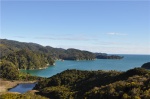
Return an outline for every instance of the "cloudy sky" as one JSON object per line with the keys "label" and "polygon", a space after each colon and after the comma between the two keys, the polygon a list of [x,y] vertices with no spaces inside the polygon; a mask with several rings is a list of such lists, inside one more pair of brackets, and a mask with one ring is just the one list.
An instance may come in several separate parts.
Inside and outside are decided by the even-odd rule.
{"label": "cloudy sky", "polygon": [[150,54],[150,1],[146,0],[134,0],[130,1],[126,0],[122,1],[117,0],[113,1],[114,0],[108,0],[104,1],[102,0],[92,1],[80,0],[76,1],[72,0],[73,1],[65,0],[67,1],[61,0],[54,1],[50,0],[26,0],[28,1],[22,0],[2,0],[1,2],[1,29],[0,38],[4,39],[8,39],[15,40],[23,42],[32,42],[40,44],[44,46],[50,46],[60,48],[73,48],[95,52],[103,52],[111,54]]}

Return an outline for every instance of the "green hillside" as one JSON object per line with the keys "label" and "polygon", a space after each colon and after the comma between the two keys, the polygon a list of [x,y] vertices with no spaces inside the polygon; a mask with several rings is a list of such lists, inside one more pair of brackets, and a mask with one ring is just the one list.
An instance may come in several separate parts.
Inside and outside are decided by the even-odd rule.
{"label": "green hillside", "polygon": [[45,68],[49,65],[53,65],[55,61],[55,60],[59,59],[64,60],[93,60],[97,58],[100,59],[119,59],[123,58],[123,57],[115,55],[110,55],[110,56],[106,54],[98,53],[93,53],[88,51],[84,51],[76,49],[71,48],[66,50],[66,49],[59,48],[55,48],[48,46],[44,46],[34,43],[29,43],[14,41],[15,40],[0,39],[0,59],[3,60],[9,61],[13,63],[18,69],[38,69]]}
{"label": "green hillside", "polygon": [[36,89],[40,91],[38,94],[48,97],[52,99],[150,99],[150,71],[140,68],[134,68],[136,69],[132,69],[125,72],[109,71],[100,71],[102,70],[96,71],[91,71],[71,70],[67,70],[52,77],[46,79],[39,82],[38,83],[34,89]]}
{"label": "green hillside", "polygon": [[66,50],[61,48],[55,48],[48,46],[44,46],[34,43],[29,43],[21,42],[10,40],[4,39],[0,39],[0,42],[1,46],[0,44],[1,53],[0,57],[6,56],[17,51],[24,50],[25,50],[25,49],[30,51],[35,52],[42,54],[45,54],[50,57],[54,60],[57,59],[72,60],[91,60],[95,59],[95,54],[91,52],[78,50],[79,49],[73,49],[71,48]]}

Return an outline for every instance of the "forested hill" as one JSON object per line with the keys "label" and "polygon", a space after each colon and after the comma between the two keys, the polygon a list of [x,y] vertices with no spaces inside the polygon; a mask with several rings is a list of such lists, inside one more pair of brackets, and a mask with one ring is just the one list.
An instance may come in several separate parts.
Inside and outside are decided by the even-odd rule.
{"label": "forested hill", "polygon": [[3,60],[1,61],[6,60],[12,63],[19,69],[39,69],[46,68],[48,64],[49,65],[53,65],[54,64],[54,60],[50,57],[45,54],[38,53],[30,50],[26,50],[27,49],[23,50],[20,50],[13,53],[11,53],[8,55],[2,57],[1,60]]}
{"label": "forested hill", "polygon": [[39,90],[39,94],[47,97],[51,99],[150,99],[150,71],[140,68],[134,68],[136,69],[132,69],[125,72],[109,71],[100,71],[102,70],[96,71],[92,71],[72,70],[67,70],[63,72],[41,81],[36,85],[34,89]]}
{"label": "forested hill", "polygon": [[109,55],[106,54],[98,53],[94,53],[87,51],[83,51],[76,49],[71,48],[66,50],[66,49],[59,48],[55,48],[48,46],[44,46],[34,43],[29,43],[14,41],[15,40],[0,39],[0,50],[1,52],[0,57],[8,55],[11,53],[13,53],[17,51],[23,50],[25,49],[29,51],[33,51],[37,53],[40,53],[45,54],[55,60],[57,59],[70,60],[92,60],[96,58],[101,59],[119,59],[124,58],[116,55],[107,56]]}
{"label": "forested hill", "polygon": [[93,60],[97,58],[100,59],[119,59],[123,57],[117,56],[113,56],[115,55],[109,56],[106,54],[97,53],[93,53],[88,51],[83,51],[76,49],[69,49],[55,48],[48,46],[44,46],[34,43],[28,43],[11,40],[4,39],[0,39],[0,59],[2,60],[6,60],[11,62],[19,69],[33,69],[46,68],[44,67],[48,64],[53,66],[54,60],[60,59],[65,60]]}
{"label": "forested hill", "polygon": [[95,54],[91,52],[78,50],[76,49],[67,49],[67,50],[60,48],[54,48],[49,46],[45,46],[45,47],[41,45],[34,43],[29,43],[21,42],[10,40],[4,39],[0,39],[0,48],[1,53],[0,57],[2,57],[11,54],[9,53],[13,53],[17,51],[23,50],[25,49],[29,51],[33,51],[39,53],[45,54],[50,57],[54,59],[58,59],[71,60],[91,60],[95,59]]}

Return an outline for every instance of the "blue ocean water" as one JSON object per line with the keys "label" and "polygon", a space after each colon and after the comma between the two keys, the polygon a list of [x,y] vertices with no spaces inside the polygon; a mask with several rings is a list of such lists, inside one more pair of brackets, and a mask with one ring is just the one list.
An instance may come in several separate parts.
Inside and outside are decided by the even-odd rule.
{"label": "blue ocean water", "polygon": [[32,75],[34,75],[44,77],[50,77],[67,69],[71,69],[86,70],[111,70],[124,71],[137,67],[141,67],[141,65],[147,62],[150,62],[150,55],[122,55],[120,56],[124,56],[124,58],[119,60],[117,59],[100,59],[88,61],[84,60],[82,61],[71,61],[67,60],[63,61],[56,61],[55,66],[50,66],[46,69],[40,70],[21,70],[22,72],[26,72]]}

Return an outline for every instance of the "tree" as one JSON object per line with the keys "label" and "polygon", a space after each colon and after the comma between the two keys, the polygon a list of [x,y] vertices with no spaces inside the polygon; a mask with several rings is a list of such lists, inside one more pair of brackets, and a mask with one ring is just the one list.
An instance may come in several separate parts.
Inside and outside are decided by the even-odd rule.
{"label": "tree", "polygon": [[19,72],[13,63],[8,61],[3,60],[2,62],[1,60],[0,67],[0,77],[13,80],[18,79],[19,79]]}

